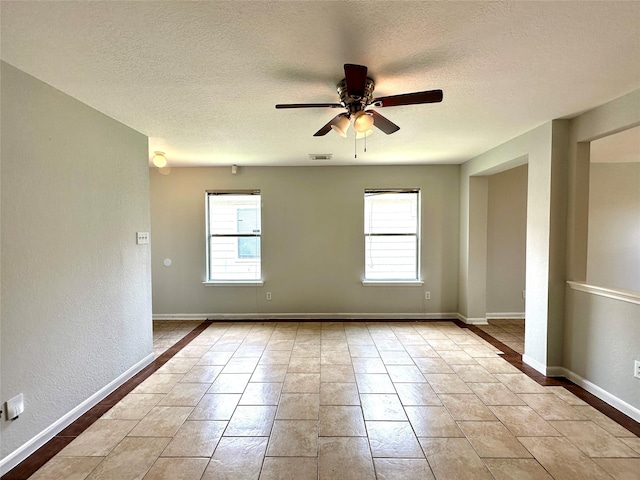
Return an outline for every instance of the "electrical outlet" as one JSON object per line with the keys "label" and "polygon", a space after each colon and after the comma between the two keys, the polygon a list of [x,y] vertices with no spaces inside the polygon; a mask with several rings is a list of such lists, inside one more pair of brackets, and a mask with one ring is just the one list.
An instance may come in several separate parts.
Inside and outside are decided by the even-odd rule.
{"label": "electrical outlet", "polygon": [[425,300],[430,300],[431,298],[431,293],[429,291],[425,291]]}
{"label": "electrical outlet", "polygon": [[267,301],[271,301],[272,299],[272,293],[270,292],[266,292],[266,299]]}
{"label": "electrical outlet", "polygon": [[24,399],[23,394],[20,394],[7,401],[6,405],[7,411],[7,420],[13,420],[17,419],[20,414],[24,412]]}
{"label": "electrical outlet", "polygon": [[145,244],[149,244],[149,232],[137,232],[137,238],[136,243],[139,245]]}
{"label": "electrical outlet", "polygon": [[639,378],[640,380],[640,361],[636,360],[634,363],[634,377]]}

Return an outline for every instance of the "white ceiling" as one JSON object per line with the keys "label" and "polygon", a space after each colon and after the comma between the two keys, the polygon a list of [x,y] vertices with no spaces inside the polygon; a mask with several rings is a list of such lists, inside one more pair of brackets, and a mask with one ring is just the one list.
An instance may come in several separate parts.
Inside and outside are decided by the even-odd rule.
{"label": "white ceiling", "polygon": [[[333,161],[319,164],[389,164],[460,163],[554,118],[568,118],[640,88],[640,2],[237,2],[141,2],[59,2],[1,1],[1,51],[2,59],[150,137],[150,150],[164,150],[171,166],[222,165],[319,165],[309,160],[309,153],[333,153]],[[311,136],[338,112],[331,109],[275,110],[275,103],[338,102],[335,85],[343,76],[343,63],[365,64],[376,83],[375,96],[441,88],[445,99],[439,104],[394,107],[378,110],[402,129],[389,137],[378,130],[367,141],[367,153],[358,141],[358,158],[354,160],[354,137],[344,139],[331,132],[322,138]]]}

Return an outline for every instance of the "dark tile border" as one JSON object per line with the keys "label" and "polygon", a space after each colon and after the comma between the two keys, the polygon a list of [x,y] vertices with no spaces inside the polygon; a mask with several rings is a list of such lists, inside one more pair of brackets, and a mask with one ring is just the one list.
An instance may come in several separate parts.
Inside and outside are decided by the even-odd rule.
{"label": "dark tile border", "polygon": [[141,383],[155,372],[205,330],[213,322],[207,319],[197,326],[180,340],[160,355],[156,359],[73,422],[27,458],[1,477],[0,480],[26,480],[104,414]]}
{"label": "dark tile border", "polygon": [[537,382],[543,386],[562,386],[582,400],[622,426],[637,436],[640,436],[640,423],[631,418],[569,380],[563,377],[549,377],[545,376],[522,361],[522,356],[511,348],[499,341],[478,327],[473,325],[469,325],[459,320],[453,320],[459,327],[468,329],[503,352],[502,358]]}

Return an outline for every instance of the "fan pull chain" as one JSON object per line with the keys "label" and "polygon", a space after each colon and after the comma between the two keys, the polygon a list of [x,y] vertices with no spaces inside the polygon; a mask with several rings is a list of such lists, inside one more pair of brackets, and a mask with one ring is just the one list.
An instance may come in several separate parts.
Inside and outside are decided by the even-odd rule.
{"label": "fan pull chain", "polygon": [[357,159],[357,134],[354,133],[354,159]]}

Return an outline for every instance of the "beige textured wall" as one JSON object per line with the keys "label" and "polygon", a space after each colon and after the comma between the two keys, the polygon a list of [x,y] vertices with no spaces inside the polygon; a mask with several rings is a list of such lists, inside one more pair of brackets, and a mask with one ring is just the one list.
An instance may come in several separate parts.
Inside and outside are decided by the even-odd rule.
{"label": "beige textured wall", "polygon": [[515,313],[524,314],[524,300],[521,293],[525,289],[526,229],[527,195],[527,164],[488,177],[487,264],[487,312],[505,316]]}
{"label": "beige textured wall", "polygon": [[[227,168],[175,168],[166,177],[151,169],[152,262],[154,315],[256,314],[286,313],[293,314],[406,313],[457,313],[457,260],[459,196],[459,166],[384,167],[364,166],[357,167],[240,167],[236,176]],[[365,188],[402,188],[421,188],[422,210],[422,278],[425,286],[365,287],[361,284],[364,266],[363,197]],[[263,203],[262,248],[264,287],[226,287],[201,285],[205,275],[205,246],[204,201],[205,191],[217,189],[260,189]],[[165,258],[173,260],[170,268],[162,265]],[[424,290],[431,291],[431,300],[424,300]],[[272,301],[266,301],[264,294],[272,291]]]}
{"label": "beige textured wall", "polygon": [[136,231],[148,231],[150,225],[147,138],[13,67],[2,62],[1,202],[2,208],[1,243],[1,381],[2,403],[20,393],[24,394],[26,411],[14,422],[1,421],[1,456],[5,458],[136,364],[152,354],[150,248],[135,245]]}

